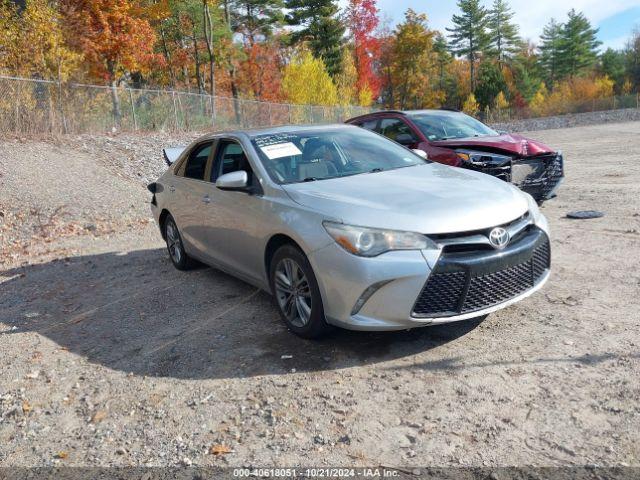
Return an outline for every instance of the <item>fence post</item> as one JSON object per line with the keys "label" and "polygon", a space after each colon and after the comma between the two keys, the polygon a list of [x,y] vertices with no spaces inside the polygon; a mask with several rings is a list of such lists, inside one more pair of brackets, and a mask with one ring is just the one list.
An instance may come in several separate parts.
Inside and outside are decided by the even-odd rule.
{"label": "fence post", "polygon": [[62,82],[58,80],[57,84],[58,86],[58,101],[61,118],[62,123],[63,133],[67,134],[68,132],[67,124],[65,115],[64,111],[62,95]]}
{"label": "fence post", "polygon": [[270,127],[273,123],[272,118],[272,105],[270,101],[268,104],[268,124]]}
{"label": "fence post", "polygon": [[177,109],[175,95],[175,91],[172,91],[173,108],[174,112],[174,119],[175,129],[176,131],[179,129],[178,126],[178,122]]}
{"label": "fence post", "polygon": [[134,126],[134,131],[138,130],[137,120],[134,102],[133,100],[132,91],[130,87],[128,90],[129,91],[129,95],[131,106],[133,118]]}
{"label": "fence post", "polygon": [[292,124],[292,119],[291,104],[287,104],[288,108],[288,123],[291,124]]}
{"label": "fence post", "polygon": [[215,102],[214,97],[210,95],[209,97],[211,112],[211,117],[212,127],[215,127]]}

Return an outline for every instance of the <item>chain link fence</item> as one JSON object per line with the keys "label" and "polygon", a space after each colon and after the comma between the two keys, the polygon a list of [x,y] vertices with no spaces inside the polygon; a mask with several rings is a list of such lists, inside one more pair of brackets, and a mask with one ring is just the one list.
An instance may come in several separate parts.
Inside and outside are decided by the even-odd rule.
{"label": "chain link fence", "polygon": [[369,108],[354,106],[322,106],[283,104],[208,95],[188,92],[99,86],[0,76],[0,132],[25,134],[46,132],[57,133],[93,133],[117,131],[185,131],[211,129],[246,128],[287,124],[303,124],[341,122],[351,117],[370,112]]}
{"label": "chain link fence", "polygon": [[479,112],[477,116],[483,121],[490,124],[511,121],[562,115],[626,109],[640,109],[640,94],[633,93],[625,95],[618,95],[607,97],[582,100],[581,101],[569,100],[563,101],[559,103],[544,105],[537,109],[532,109],[528,107],[520,108],[511,107],[502,109],[489,109]]}

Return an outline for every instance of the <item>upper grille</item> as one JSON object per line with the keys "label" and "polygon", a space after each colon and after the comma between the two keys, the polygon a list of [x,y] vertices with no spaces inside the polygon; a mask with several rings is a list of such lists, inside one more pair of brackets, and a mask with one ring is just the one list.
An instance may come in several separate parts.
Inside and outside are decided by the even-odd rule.
{"label": "upper grille", "polygon": [[519,296],[535,286],[550,266],[550,251],[549,242],[545,234],[544,240],[537,245],[525,260],[505,268],[499,268],[489,273],[481,272],[474,272],[474,267],[456,269],[439,272],[437,264],[414,305],[413,316],[426,317],[448,316],[473,312],[485,309]]}

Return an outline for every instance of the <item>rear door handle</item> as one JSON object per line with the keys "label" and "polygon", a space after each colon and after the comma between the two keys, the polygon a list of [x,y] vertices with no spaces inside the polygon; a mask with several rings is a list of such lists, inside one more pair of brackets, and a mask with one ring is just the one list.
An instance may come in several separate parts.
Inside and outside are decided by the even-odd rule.
{"label": "rear door handle", "polygon": [[210,195],[205,195],[202,199],[203,202],[207,204],[209,204],[211,201],[210,197],[208,196]]}

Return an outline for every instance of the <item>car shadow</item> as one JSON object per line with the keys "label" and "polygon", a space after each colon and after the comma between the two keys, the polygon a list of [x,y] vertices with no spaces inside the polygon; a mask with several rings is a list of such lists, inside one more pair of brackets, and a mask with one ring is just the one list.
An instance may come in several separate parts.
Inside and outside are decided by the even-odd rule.
{"label": "car shadow", "polygon": [[66,350],[86,358],[90,362],[132,374],[190,379],[219,378],[238,378],[298,371],[319,371],[387,361],[436,348],[473,330],[482,319],[399,332],[353,332],[339,329],[322,340],[303,340],[286,330],[269,295],[239,280],[213,269],[204,267],[188,272],[178,272],[170,263],[163,248],[128,252],[80,256],[0,272],[0,321],[9,326],[0,336],[30,331],[44,335]]}

